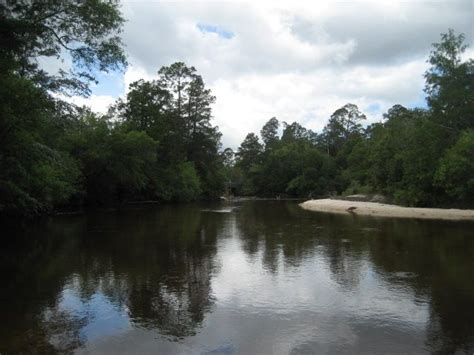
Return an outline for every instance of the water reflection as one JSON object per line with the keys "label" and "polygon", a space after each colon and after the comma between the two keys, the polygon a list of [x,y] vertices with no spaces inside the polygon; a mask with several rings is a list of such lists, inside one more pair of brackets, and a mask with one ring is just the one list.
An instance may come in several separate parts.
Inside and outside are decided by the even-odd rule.
{"label": "water reflection", "polygon": [[279,201],[248,201],[235,204],[174,206],[51,218],[31,224],[2,223],[4,246],[1,251],[0,272],[3,292],[0,301],[0,353],[104,352],[115,353],[137,352],[188,353],[212,352],[237,353],[273,352],[285,353],[344,352],[428,352],[439,353],[472,352],[474,348],[474,286],[471,275],[474,270],[474,237],[471,224],[408,220],[372,219],[311,213],[300,210],[296,204]]}

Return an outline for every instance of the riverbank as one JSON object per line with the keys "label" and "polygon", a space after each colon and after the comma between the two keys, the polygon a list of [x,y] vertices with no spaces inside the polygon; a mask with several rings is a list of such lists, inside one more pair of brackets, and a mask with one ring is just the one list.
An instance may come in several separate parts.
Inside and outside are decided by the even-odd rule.
{"label": "riverbank", "polygon": [[358,215],[380,217],[403,218],[435,219],[446,220],[474,220],[474,210],[449,209],[431,208],[422,208],[404,207],[374,202],[349,201],[337,199],[319,199],[306,201],[300,204],[303,209],[312,211],[333,213]]}

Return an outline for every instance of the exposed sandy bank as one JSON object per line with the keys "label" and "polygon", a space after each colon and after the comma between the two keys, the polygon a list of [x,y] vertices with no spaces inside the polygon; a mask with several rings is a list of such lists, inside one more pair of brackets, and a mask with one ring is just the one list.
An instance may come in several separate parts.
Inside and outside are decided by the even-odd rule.
{"label": "exposed sandy bank", "polygon": [[449,209],[427,208],[420,208],[402,207],[398,206],[372,202],[364,202],[327,199],[321,199],[317,200],[311,200],[301,203],[300,206],[304,209],[313,211],[346,214],[350,214],[381,217],[406,218],[436,219],[451,220],[474,220],[474,210]]}

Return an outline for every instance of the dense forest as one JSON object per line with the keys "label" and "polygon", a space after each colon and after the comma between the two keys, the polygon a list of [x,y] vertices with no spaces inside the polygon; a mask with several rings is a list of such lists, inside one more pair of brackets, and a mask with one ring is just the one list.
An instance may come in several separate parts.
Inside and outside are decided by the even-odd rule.
{"label": "dense forest", "polygon": [[[139,201],[187,201],[205,198],[216,198],[226,192],[245,195],[314,197],[351,193],[381,193],[404,205],[474,207],[474,61],[460,59],[466,48],[463,35],[448,31],[433,48],[428,60],[431,66],[425,74],[428,108],[409,109],[395,104],[379,123],[363,126],[365,115],[352,103],[334,111],[322,133],[311,132],[296,122],[289,124],[272,118],[262,128],[260,135],[249,133],[236,152],[221,147],[221,132],[211,123],[214,97],[194,67],[179,62],[160,68],[154,81],[139,80],[131,84],[124,98],[117,100],[106,115],[96,114],[86,107],[78,107],[64,100],[65,95],[88,95],[98,73],[124,69],[128,62],[119,36],[124,22],[117,2],[65,2],[61,1],[31,2],[6,1],[0,4],[0,190],[0,212],[30,215],[85,206],[110,206]],[[56,74],[46,73],[38,63],[44,57],[60,61],[67,57],[73,64],[70,70],[61,70]]]}
{"label": "dense forest", "polygon": [[[24,214],[36,214],[60,208],[77,208],[81,206],[109,206],[134,201],[186,201],[199,198],[216,198],[222,193],[224,186],[223,164],[219,153],[221,133],[211,125],[211,106],[215,99],[193,67],[189,67],[182,63],[175,63],[158,71],[156,80],[150,81],[140,80],[131,84],[127,96],[117,101],[106,115],[99,115],[84,107],[77,107],[60,99],[59,94],[90,94],[89,86],[95,79],[93,72],[124,69],[126,58],[118,35],[124,21],[115,2],[79,2],[50,1],[46,2],[8,2],[0,6],[1,26],[1,49],[0,196],[0,211]],[[73,61],[73,70],[53,76],[47,73],[37,64],[38,57],[59,58],[66,56]]]}
{"label": "dense forest", "polygon": [[[232,175],[242,193],[273,196],[282,194],[305,197],[320,197],[339,194],[372,193],[383,194],[396,203],[412,206],[445,206],[474,207],[474,59],[463,61],[462,56],[466,48],[464,35],[449,30],[433,48],[428,59],[431,68],[425,73],[425,91],[427,95],[427,108],[409,109],[397,104],[385,112],[381,121],[364,127],[365,116],[356,105],[348,103],[334,112],[321,133],[316,133],[306,129],[296,122],[289,124],[272,118],[260,130],[261,142],[256,134],[250,132],[235,153],[235,168]],[[227,155],[231,157],[233,152],[227,151]]]}

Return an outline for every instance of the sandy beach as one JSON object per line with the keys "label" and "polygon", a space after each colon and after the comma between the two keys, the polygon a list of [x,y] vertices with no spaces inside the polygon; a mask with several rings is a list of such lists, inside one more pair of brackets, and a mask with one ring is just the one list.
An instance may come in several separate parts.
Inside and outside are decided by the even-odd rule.
{"label": "sandy beach", "polygon": [[474,210],[449,209],[429,208],[421,208],[405,207],[373,202],[365,202],[329,199],[319,199],[317,200],[311,200],[301,203],[300,206],[304,209],[312,211],[345,214],[349,214],[380,217],[407,218],[432,219],[453,220],[474,220]]}

